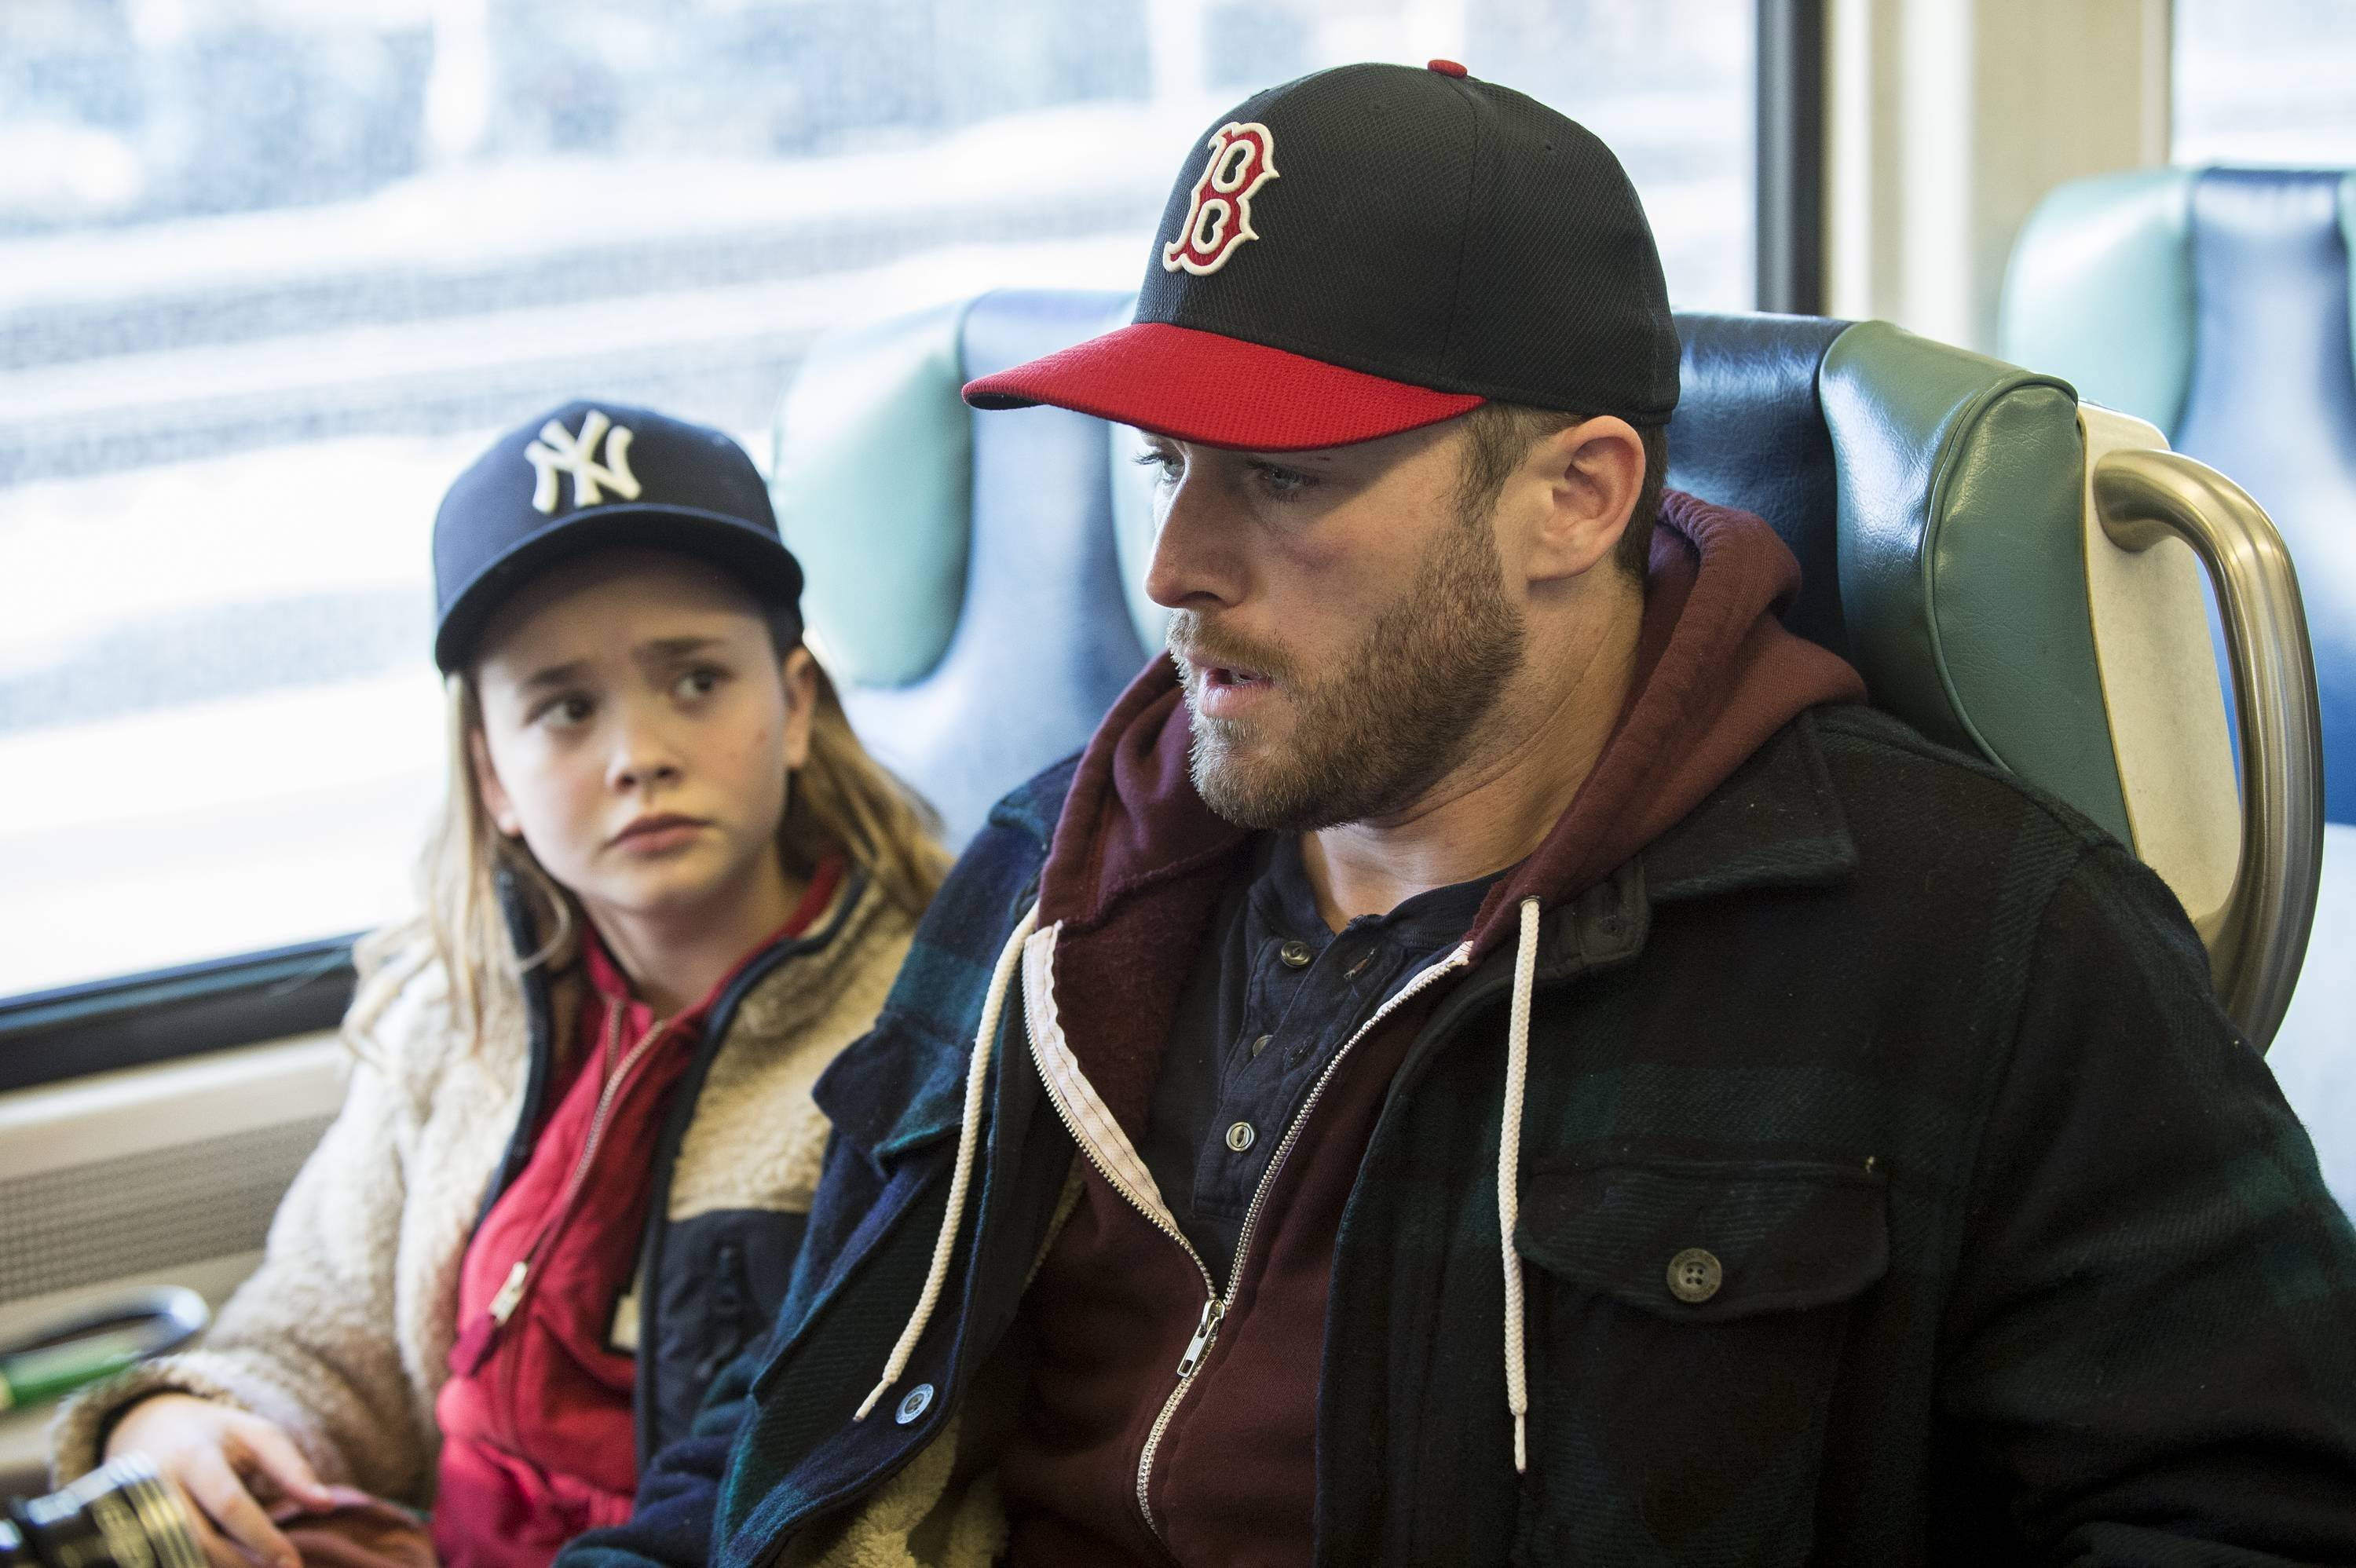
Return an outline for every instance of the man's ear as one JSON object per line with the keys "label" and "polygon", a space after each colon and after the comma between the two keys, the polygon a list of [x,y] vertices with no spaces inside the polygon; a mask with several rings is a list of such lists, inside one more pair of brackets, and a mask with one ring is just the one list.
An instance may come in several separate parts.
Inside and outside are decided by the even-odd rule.
{"label": "man's ear", "polygon": [[521,826],[511,798],[499,780],[483,731],[476,728],[468,735],[469,761],[477,785],[487,812],[499,832],[510,837],[520,837]]}
{"label": "man's ear", "polygon": [[780,665],[780,676],[787,705],[784,741],[787,768],[798,771],[809,756],[817,699],[818,667],[807,647],[798,645],[787,652]]}
{"label": "man's ear", "polygon": [[1533,582],[1575,578],[1612,557],[1644,489],[1645,461],[1643,438],[1631,423],[1615,416],[1597,416],[1569,426],[1536,443],[1515,483],[1528,502],[1526,576]]}

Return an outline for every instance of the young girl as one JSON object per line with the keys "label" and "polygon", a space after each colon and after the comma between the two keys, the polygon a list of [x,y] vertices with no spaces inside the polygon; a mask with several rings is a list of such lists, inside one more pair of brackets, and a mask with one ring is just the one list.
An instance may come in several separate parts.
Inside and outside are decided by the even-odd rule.
{"label": "young girl", "polygon": [[225,1307],[202,1350],[147,1364],[82,1398],[59,1421],[55,1467],[66,1478],[126,1449],[148,1452],[203,1514],[213,1562],[294,1564],[296,1552],[266,1512],[332,1509],[328,1481],[433,1510],[434,1542],[444,1564],[541,1568],[567,1539],[628,1516],[639,1459],[684,1431],[710,1379],[769,1321],[797,1251],[829,1127],[809,1094],[820,1070],[872,1021],[945,865],[922,808],[864,753],[799,635],[799,568],[781,543],[759,475],[725,436],[641,410],[573,403],[501,439],[455,484],[436,517],[437,656],[450,691],[452,773],[443,820],[425,857],[423,917],[367,944],[347,1031],[358,1059],[345,1107],[281,1205],[261,1268]]}

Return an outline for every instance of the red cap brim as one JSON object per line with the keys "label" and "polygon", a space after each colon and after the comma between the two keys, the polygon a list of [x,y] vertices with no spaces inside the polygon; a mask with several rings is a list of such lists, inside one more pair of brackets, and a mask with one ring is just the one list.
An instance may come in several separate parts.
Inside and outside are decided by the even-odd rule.
{"label": "red cap brim", "polygon": [[1487,400],[1478,395],[1446,392],[1395,381],[1219,334],[1165,324],[1134,324],[965,385],[964,400],[976,408],[998,411],[1048,403],[1183,441],[1248,451],[1280,452],[1338,446],[1379,438],[1461,415]]}

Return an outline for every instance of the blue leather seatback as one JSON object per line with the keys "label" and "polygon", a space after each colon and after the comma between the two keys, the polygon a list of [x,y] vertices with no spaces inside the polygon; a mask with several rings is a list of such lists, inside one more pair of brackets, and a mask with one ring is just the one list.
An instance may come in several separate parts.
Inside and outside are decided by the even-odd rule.
{"label": "blue leather seatback", "polygon": [[1770,523],[1800,560],[1801,591],[1781,613],[1786,627],[1849,658],[1853,655],[1844,621],[1837,570],[1838,482],[1832,440],[1818,395],[1817,376],[1826,352],[1849,324],[1817,317],[1680,314],[1676,319],[1683,345],[1680,400],[1669,428],[1670,485],[1720,505],[1755,513]]}
{"label": "blue leather seatback", "polygon": [[2341,216],[2346,177],[2336,172],[2211,169],[2192,187],[2190,230],[2197,304],[2190,385],[2172,445],[2236,479],[2277,523],[2297,570],[2314,648],[2324,737],[2327,817],[2356,823],[2356,357],[2351,333],[2350,251]]}

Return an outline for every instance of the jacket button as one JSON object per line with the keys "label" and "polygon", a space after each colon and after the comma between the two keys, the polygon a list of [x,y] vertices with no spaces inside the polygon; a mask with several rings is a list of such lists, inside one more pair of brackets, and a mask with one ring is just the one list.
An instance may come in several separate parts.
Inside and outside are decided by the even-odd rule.
{"label": "jacket button", "polygon": [[1309,966],[1314,955],[1306,943],[1297,939],[1286,941],[1279,949],[1280,960],[1289,968],[1299,969]]}
{"label": "jacket button", "polygon": [[1238,1153],[1248,1151],[1256,1140],[1256,1131],[1248,1122],[1239,1120],[1230,1125],[1226,1134],[1226,1142],[1232,1150]]}
{"label": "jacket button", "polygon": [[1678,1300],[1690,1304],[1699,1304],[1710,1300],[1719,1290],[1724,1276],[1720,1262],[1708,1251],[1699,1248],[1689,1248],[1676,1253],[1670,1262],[1667,1272],[1667,1283],[1672,1293]]}
{"label": "jacket button", "polygon": [[913,1423],[927,1409],[934,1396],[934,1385],[924,1383],[916,1386],[906,1394],[897,1407],[895,1417],[898,1424],[904,1425]]}

